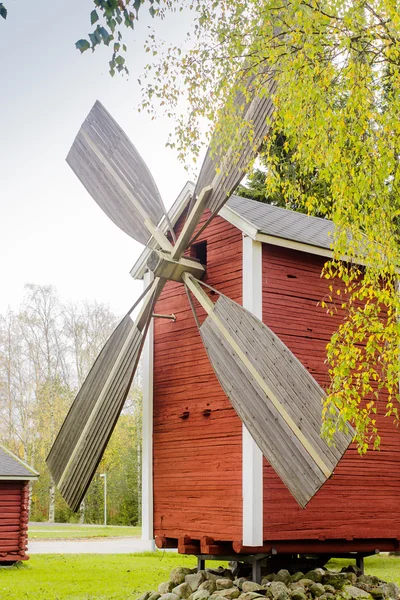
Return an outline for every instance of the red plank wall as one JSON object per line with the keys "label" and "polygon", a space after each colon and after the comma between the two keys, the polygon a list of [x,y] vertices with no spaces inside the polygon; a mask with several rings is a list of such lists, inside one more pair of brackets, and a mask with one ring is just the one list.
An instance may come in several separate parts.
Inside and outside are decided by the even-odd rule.
{"label": "red plank wall", "polygon": [[[187,535],[195,540],[207,535],[217,540],[233,541],[242,539],[242,520],[241,423],[221,389],[211,367],[196,328],[183,286],[169,281],[156,305],[155,313],[177,314],[177,322],[155,319],[154,380],[154,519],[155,535],[176,538]],[[305,511],[300,508],[268,464],[264,460],[264,540],[306,540],[374,538],[400,538],[400,516],[397,509],[400,490],[400,431],[387,419],[381,418],[382,447],[379,452],[370,452],[362,459],[352,446],[337,468],[334,476],[311,501]],[[327,367],[324,362],[326,344],[338,322],[327,316],[325,310],[316,305],[327,292],[328,281],[319,277],[324,259],[313,255],[263,244],[263,319],[300,359],[322,386],[327,385]],[[216,218],[197,241],[208,239],[208,262],[206,282],[240,303],[242,299],[242,233],[221,218]],[[205,409],[212,409],[209,417],[202,416]],[[188,418],[180,418],[187,411]]]}
{"label": "red plank wall", "polygon": [[[175,313],[177,322],[155,319],[154,380],[154,516],[155,536],[175,537],[187,535],[197,539],[206,534],[219,539],[240,539],[242,522],[241,467],[241,423],[217,381],[203,346],[182,284],[168,282],[156,306],[155,312],[163,314]],[[197,241],[207,240],[208,269],[205,281],[240,303],[242,295],[242,233],[217,216]],[[204,409],[212,409],[208,418],[202,414]],[[179,418],[185,411],[189,412],[188,419]]]}
{"label": "red plank wall", "polygon": [[[350,448],[338,466],[332,479],[327,482],[304,510],[300,508],[268,464],[264,460],[264,540],[285,540],[329,538],[400,538],[400,515],[398,509],[400,493],[400,430],[381,415],[378,422],[382,436],[381,451],[371,451],[364,457],[359,456],[354,447]],[[326,345],[341,316],[336,319],[327,316],[325,310],[316,305],[328,291],[328,281],[319,277],[324,259],[313,255],[263,244],[263,319],[286,344],[303,363],[323,387],[327,385],[327,366],[324,362]]]}
{"label": "red plank wall", "polygon": [[0,561],[14,561],[25,560],[29,557],[26,555],[27,545],[28,513],[29,489],[29,483],[21,481],[0,481]]}

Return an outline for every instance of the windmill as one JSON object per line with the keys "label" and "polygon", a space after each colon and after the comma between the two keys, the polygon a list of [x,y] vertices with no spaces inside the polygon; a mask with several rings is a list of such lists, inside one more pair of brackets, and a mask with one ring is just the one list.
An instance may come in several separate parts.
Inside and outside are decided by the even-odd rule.
{"label": "windmill", "polygon": [[[73,510],[77,510],[93,477],[125,402],[140,356],[155,304],[167,281],[172,280],[184,285],[207,353],[220,384],[257,445],[300,505],[304,507],[330,476],[353,438],[352,428],[335,434],[334,445],[329,446],[320,436],[323,390],[307,370],[275,334],[252,314],[216,290],[210,296],[202,279],[206,269],[197,260],[183,255],[198,235],[197,227],[205,210],[210,212],[203,229],[219,211],[240,182],[244,173],[268,132],[268,118],[273,112],[271,96],[254,94],[242,107],[243,126],[220,162],[209,149],[202,166],[186,221],[178,239],[171,226],[171,242],[158,226],[162,216],[168,217],[151,173],[130,140],[98,100],[82,125],[67,157],[68,163],[90,194],[112,221],[133,238],[145,245],[155,241],[156,247],[151,253],[146,267],[154,274],[154,279],[115,330],[102,350],[76,397],[47,458],[49,469],[62,495]],[[207,316],[200,325],[193,299],[203,307]],[[142,299],[142,305],[135,321],[129,316]],[[244,133],[249,126],[253,133],[251,141]],[[237,157],[238,139],[241,138],[240,156]]]}

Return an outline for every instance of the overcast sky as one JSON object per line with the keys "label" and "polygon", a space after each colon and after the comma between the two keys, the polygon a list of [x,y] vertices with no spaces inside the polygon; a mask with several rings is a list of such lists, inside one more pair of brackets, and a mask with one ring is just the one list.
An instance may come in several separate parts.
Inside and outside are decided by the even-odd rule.
{"label": "overcast sky", "polygon": [[65,162],[65,158],[79,128],[96,99],[101,101],[126,132],[148,165],[156,181],[168,209],[189,178],[173,151],[164,147],[173,123],[165,119],[153,121],[135,109],[140,101],[138,78],[147,58],[141,47],[147,22],[155,24],[162,37],[176,40],[188,26],[183,15],[176,15],[164,22],[154,21],[142,10],[143,22],[127,40],[130,78],[110,77],[108,73],[109,49],[102,48],[93,54],[89,51],[81,56],[73,44],[90,30],[89,15],[93,7],[91,0],[7,0],[9,14],[6,21],[0,18],[0,109],[0,251],[1,279],[0,312],[17,307],[22,298],[24,283],[53,284],[63,299],[95,299],[109,304],[116,313],[123,315],[141,290],[141,286],[130,277],[129,271],[142,250],[141,246],[114,225],[91,198]]}

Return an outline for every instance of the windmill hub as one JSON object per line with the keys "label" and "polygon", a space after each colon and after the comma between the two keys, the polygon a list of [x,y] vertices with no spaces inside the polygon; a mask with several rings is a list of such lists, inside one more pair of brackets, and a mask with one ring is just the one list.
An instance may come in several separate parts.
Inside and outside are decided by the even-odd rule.
{"label": "windmill hub", "polygon": [[195,259],[183,257],[178,260],[171,259],[171,255],[164,252],[156,250],[153,250],[151,253],[147,262],[147,267],[153,272],[154,276],[173,281],[182,282],[182,275],[187,272],[193,275],[195,278],[200,279],[204,276],[205,268],[197,261]]}

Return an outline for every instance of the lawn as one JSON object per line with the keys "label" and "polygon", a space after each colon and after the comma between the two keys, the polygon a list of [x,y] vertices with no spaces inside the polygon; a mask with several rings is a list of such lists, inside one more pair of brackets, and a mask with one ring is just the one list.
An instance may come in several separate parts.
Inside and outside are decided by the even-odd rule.
{"label": "lawn", "polygon": [[[374,575],[386,581],[394,582],[400,586],[400,557],[393,557],[385,555],[367,557],[365,560],[365,574]],[[350,564],[352,561],[342,559],[340,560],[331,560],[327,567],[334,570],[339,570],[344,566]]]}
{"label": "lawn", "polygon": [[[156,589],[159,583],[167,580],[171,569],[181,565],[191,567],[195,566],[195,558],[171,553],[158,552],[124,555],[35,555],[26,563],[10,568],[0,568],[0,597],[9,600],[33,599],[38,600],[103,600],[107,599],[130,600],[137,598],[143,591]],[[400,584],[400,558],[384,556],[366,558],[366,572]],[[351,561],[335,560],[328,565],[333,569],[339,569]]]}
{"label": "lawn", "polygon": [[101,537],[140,537],[141,533],[141,528],[137,527],[109,526],[105,527],[101,525],[58,524],[49,525],[36,523],[29,525],[29,537],[31,540],[40,539],[81,539]]}
{"label": "lawn", "polygon": [[25,563],[9,568],[0,568],[0,598],[10,600],[30,599],[35,600],[62,600],[115,599],[124,600],[137,598],[143,591],[154,589],[162,582],[168,580],[170,571],[177,566],[194,567],[196,562],[195,557],[187,557],[173,553],[150,553],[118,555],[34,555]]}

